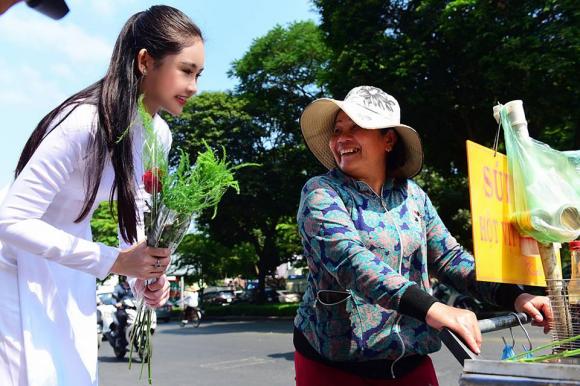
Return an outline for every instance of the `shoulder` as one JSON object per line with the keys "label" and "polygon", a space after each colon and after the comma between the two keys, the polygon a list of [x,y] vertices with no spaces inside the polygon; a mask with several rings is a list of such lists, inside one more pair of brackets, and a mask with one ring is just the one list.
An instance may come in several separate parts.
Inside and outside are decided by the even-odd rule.
{"label": "shoulder", "polygon": [[414,199],[416,199],[424,201],[427,196],[427,194],[426,193],[418,183],[411,179],[406,179],[398,182],[405,188],[403,189],[406,189],[408,196]]}
{"label": "shoulder", "polygon": [[340,182],[331,172],[310,178],[304,185],[302,189],[302,196],[309,194],[311,192],[319,190],[326,190],[337,193],[340,189]]}
{"label": "shoulder", "polygon": [[342,189],[346,189],[344,182],[332,170],[328,172],[311,178],[304,184],[304,186],[302,189],[302,194],[307,193],[314,190],[321,189],[327,189],[332,190],[337,192]]}
{"label": "shoulder", "polygon": [[321,210],[325,212],[331,209],[334,210],[346,211],[347,204],[343,198],[346,194],[345,187],[341,185],[341,181],[336,179],[331,172],[314,177],[308,180],[302,189],[300,201],[299,216],[306,215],[312,210]]}
{"label": "shoulder", "polygon": [[415,201],[419,206],[423,208],[424,214],[430,218],[436,214],[436,210],[431,201],[428,195],[422,188],[419,184],[412,180],[407,180],[408,190],[408,197]]}
{"label": "shoulder", "polygon": [[59,126],[61,126],[70,131],[74,131],[74,129],[85,128],[95,128],[98,121],[98,111],[96,105],[87,103],[81,103],[77,104],[74,104],[63,109],[52,122],[53,126],[61,122]]}
{"label": "shoulder", "polygon": [[55,138],[57,136],[64,137],[68,143],[82,143],[84,146],[94,136],[98,126],[98,113],[96,105],[87,103],[77,103],[65,108],[54,118],[50,124],[46,135]]}

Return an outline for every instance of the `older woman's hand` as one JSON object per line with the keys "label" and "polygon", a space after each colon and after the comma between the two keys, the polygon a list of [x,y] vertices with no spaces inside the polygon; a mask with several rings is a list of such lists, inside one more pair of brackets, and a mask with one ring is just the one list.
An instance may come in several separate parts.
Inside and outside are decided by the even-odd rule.
{"label": "older woman's hand", "polygon": [[481,349],[482,337],[478,322],[476,315],[471,311],[452,307],[436,301],[429,309],[426,316],[426,323],[430,326],[438,330],[447,327],[461,338],[474,353],[479,354]]}
{"label": "older woman's hand", "polygon": [[532,318],[532,325],[543,326],[545,335],[551,330],[551,323],[553,323],[553,314],[548,297],[542,296],[537,296],[527,293],[523,293],[516,298],[514,305],[515,310],[518,312],[524,312]]}

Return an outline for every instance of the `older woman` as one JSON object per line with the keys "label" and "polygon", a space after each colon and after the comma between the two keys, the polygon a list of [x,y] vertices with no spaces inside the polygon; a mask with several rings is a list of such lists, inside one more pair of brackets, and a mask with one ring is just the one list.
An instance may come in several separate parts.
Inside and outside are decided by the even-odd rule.
{"label": "older woman", "polygon": [[297,218],[305,255],[309,266],[308,287],[297,314],[294,333],[296,380],[297,386],[318,385],[438,385],[429,355],[442,347],[437,331],[446,326],[458,334],[474,352],[480,352],[481,336],[474,313],[442,304],[430,294],[429,274],[461,291],[506,308],[527,313],[548,332],[552,317],[548,299],[524,293],[517,286],[476,282],[473,257],[463,249],[449,233],[425,192],[410,179],[422,169],[423,155],[420,139],[415,129],[400,123],[400,109],[396,99],[377,88],[362,85],[350,91],[344,101],[323,98],[315,101],[306,108],[301,118],[301,128],[308,147],[329,172],[311,179],[304,186]]}

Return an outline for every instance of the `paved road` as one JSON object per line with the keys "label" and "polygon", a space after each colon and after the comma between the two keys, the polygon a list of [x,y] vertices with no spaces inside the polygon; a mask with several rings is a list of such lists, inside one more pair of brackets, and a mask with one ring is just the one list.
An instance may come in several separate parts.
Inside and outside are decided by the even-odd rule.
{"label": "paved road", "polygon": [[[190,327],[182,328],[176,323],[160,324],[154,337],[153,386],[193,386],[197,385],[224,386],[261,386],[288,386],[294,384],[292,333],[291,321],[247,321],[243,322],[204,322],[198,330]],[[146,379],[139,381],[140,364],[135,354],[135,367],[129,372],[127,360],[120,362],[115,359],[111,348],[107,342],[103,342],[99,354],[100,386],[116,386],[147,385]],[[434,361],[441,386],[457,385],[462,369],[448,351],[444,348],[432,356]],[[509,337],[508,331],[485,334],[482,355],[490,360],[499,358],[503,346],[501,336]],[[534,328],[531,334],[535,345],[548,342],[549,338]],[[514,328],[519,348],[525,339],[519,330]]]}

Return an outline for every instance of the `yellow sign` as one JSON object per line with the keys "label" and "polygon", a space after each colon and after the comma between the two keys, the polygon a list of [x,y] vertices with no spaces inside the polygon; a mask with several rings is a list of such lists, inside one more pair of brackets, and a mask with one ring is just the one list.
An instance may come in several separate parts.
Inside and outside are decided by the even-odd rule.
{"label": "yellow sign", "polygon": [[468,171],[473,234],[474,252],[477,280],[482,281],[545,286],[545,279],[536,241],[531,238],[521,236],[509,219],[509,200],[511,180],[509,174],[506,156],[490,149],[467,140]]}

